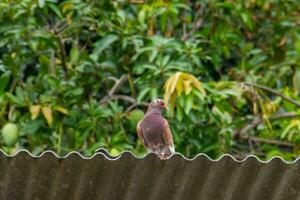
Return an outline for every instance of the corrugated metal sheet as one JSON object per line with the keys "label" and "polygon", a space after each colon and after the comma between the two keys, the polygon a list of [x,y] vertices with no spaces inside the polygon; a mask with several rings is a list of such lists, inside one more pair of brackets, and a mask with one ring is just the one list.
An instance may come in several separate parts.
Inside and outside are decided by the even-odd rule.
{"label": "corrugated metal sheet", "polygon": [[241,161],[236,161],[230,155],[225,155],[217,160],[211,160],[205,155],[201,154],[192,159],[187,159],[178,153],[167,160],[161,161],[155,155],[150,154],[143,158],[137,158],[129,152],[125,152],[114,158],[109,156],[104,149],[89,158],[85,158],[75,151],[63,157],[59,157],[49,150],[37,157],[33,156],[26,151],[21,151],[11,157],[1,151],[0,156],[0,199],[26,199],[30,200],[35,199],[83,199],[87,200],[94,199],[109,199],[144,200],[151,199],[155,200],[184,199],[236,199],[240,200],[249,199],[257,200],[262,199],[285,199],[289,200],[300,199],[300,161],[287,163],[276,156],[267,162],[262,162],[252,155]]}

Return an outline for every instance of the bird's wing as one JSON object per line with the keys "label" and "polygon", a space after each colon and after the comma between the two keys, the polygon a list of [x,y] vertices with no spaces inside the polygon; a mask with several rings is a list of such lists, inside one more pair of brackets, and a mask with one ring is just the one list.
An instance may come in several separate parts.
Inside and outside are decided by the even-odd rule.
{"label": "bird's wing", "polygon": [[171,131],[167,120],[165,119],[164,118],[163,133],[163,139],[165,143],[169,148],[171,152],[171,153],[175,153],[174,145]]}
{"label": "bird's wing", "polygon": [[139,121],[137,125],[137,131],[136,129],[138,137],[141,142],[148,148],[149,148],[148,145],[143,136],[142,130],[140,126],[140,122],[142,121]]}

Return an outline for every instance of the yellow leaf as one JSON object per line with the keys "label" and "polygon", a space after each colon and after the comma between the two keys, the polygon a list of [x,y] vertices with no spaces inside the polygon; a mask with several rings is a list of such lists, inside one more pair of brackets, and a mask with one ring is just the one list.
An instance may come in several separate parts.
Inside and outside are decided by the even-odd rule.
{"label": "yellow leaf", "polygon": [[172,93],[166,92],[165,91],[164,98],[164,102],[168,104],[171,94]]}
{"label": "yellow leaf", "polygon": [[193,76],[191,74],[191,80],[194,86],[195,87],[204,95],[206,95],[206,92],[202,85],[200,81]]}
{"label": "yellow leaf", "polygon": [[177,95],[175,94],[174,93],[171,97],[170,103],[171,105],[171,109],[170,110],[171,116],[173,116],[175,105]]}
{"label": "yellow leaf", "polygon": [[73,4],[71,3],[65,3],[64,5],[63,3],[62,9],[63,13],[67,13],[66,12],[73,9]]}
{"label": "yellow leaf", "polygon": [[170,100],[174,102],[176,97],[181,95],[182,91],[184,91],[186,95],[191,94],[190,93],[194,87],[195,88],[199,90],[205,97],[206,93],[206,92],[201,83],[197,78],[190,74],[183,72],[176,72],[176,73],[168,78],[164,85],[164,91],[165,89],[164,98],[164,99],[167,104]]}
{"label": "yellow leaf", "polygon": [[69,25],[73,23],[72,22],[73,13],[71,13],[67,15],[67,18],[66,18]]}
{"label": "yellow leaf", "polygon": [[53,122],[53,117],[51,108],[47,106],[45,106],[42,108],[42,112],[44,116],[47,121],[48,125],[49,125],[51,126]]}
{"label": "yellow leaf", "polygon": [[31,107],[30,105],[31,118],[32,120],[36,119],[40,111],[41,106],[39,105],[32,105]]}
{"label": "yellow leaf", "polygon": [[171,84],[172,84],[169,92],[172,93],[175,91],[178,80],[180,78],[181,74],[180,72],[177,72],[173,77]]}
{"label": "yellow leaf", "polygon": [[184,90],[186,95],[188,95],[192,90],[191,81],[189,80],[185,80],[184,82],[183,80]]}
{"label": "yellow leaf", "polygon": [[54,109],[66,115],[68,115],[69,114],[67,109],[60,106],[56,106],[52,109]]}
{"label": "yellow leaf", "polygon": [[167,91],[169,91],[171,86],[171,80],[173,77],[172,75],[171,77],[167,79],[166,83],[164,85],[164,89]]}
{"label": "yellow leaf", "polygon": [[56,58],[55,60],[55,64],[60,65],[62,63],[61,60]]}
{"label": "yellow leaf", "polygon": [[183,86],[183,81],[182,77],[179,77],[176,85],[176,90],[178,94],[178,96],[180,96],[182,92]]}
{"label": "yellow leaf", "polygon": [[180,76],[180,72],[177,72],[176,74],[170,77],[169,77],[164,86],[165,90],[164,99],[166,103],[169,101],[170,97],[175,91],[178,79]]}

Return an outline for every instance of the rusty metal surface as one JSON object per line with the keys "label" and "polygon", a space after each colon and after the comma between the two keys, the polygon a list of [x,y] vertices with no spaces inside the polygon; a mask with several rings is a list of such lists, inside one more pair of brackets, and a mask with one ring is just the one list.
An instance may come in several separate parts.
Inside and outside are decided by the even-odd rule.
{"label": "rusty metal surface", "polygon": [[225,155],[217,160],[212,160],[205,155],[201,154],[192,159],[187,159],[178,153],[167,160],[161,161],[152,153],[142,158],[136,158],[131,152],[125,152],[116,157],[110,157],[104,149],[89,158],[85,158],[74,151],[63,157],[58,157],[52,151],[47,151],[39,156],[33,156],[26,151],[21,151],[14,155],[10,156],[0,151],[0,199],[11,199],[15,200],[22,199],[53,199],[57,200],[64,199],[100,199],[117,200],[121,199],[134,200],[160,199],[164,200],[175,199],[211,199],[215,200],[222,199],[235,199],[239,200],[250,199],[256,200],[263,199],[286,199],[291,200],[300,198],[300,160],[288,163],[275,156],[267,162],[262,162],[252,155],[241,161],[236,161],[230,155]]}

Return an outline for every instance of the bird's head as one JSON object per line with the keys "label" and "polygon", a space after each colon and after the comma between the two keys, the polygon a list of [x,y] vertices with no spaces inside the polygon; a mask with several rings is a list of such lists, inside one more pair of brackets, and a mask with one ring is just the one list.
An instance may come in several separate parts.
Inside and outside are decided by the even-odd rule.
{"label": "bird's head", "polygon": [[168,108],[167,103],[166,105],[162,99],[156,99],[154,100],[150,103],[149,108],[159,109],[160,110],[164,110],[162,109],[168,110]]}

